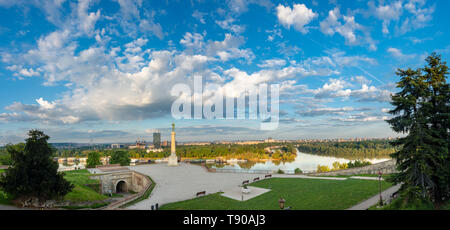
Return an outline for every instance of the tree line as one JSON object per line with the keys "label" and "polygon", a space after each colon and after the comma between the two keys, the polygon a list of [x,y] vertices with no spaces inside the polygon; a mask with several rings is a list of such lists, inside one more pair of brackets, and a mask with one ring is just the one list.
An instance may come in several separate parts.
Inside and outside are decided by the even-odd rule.
{"label": "tree line", "polygon": [[353,159],[376,158],[387,158],[391,154],[395,152],[396,148],[390,144],[388,140],[369,140],[367,141],[341,142],[317,142],[301,143],[298,147],[299,151],[302,152],[320,155],[332,156]]}

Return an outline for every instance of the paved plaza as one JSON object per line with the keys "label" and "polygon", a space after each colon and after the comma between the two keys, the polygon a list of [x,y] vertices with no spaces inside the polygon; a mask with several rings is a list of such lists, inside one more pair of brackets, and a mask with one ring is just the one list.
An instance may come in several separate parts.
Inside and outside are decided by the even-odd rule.
{"label": "paved plaza", "polygon": [[158,203],[160,206],[164,204],[195,198],[197,192],[205,191],[208,194],[233,190],[237,188],[246,180],[252,180],[256,177],[264,177],[264,174],[219,173],[209,173],[201,166],[182,163],[179,166],[171,167],[166,164],[157,164],[134,166],[130,166],[130,169],[134,170],[143,174],[148,175],[155,181],[156,185],[149,199],[147,199],[129,207],[129,209],[142,209],[146,210],[151,209],[151,205]]}

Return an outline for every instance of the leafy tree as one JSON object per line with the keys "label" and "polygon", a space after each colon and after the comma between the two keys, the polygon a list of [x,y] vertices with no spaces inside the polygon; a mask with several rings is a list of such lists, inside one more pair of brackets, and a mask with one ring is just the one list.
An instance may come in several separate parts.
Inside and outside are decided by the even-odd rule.
{"label": "leafy tree", "polygon": [[0,178],[0,187],[6,192],[16,197],[35,197],[41,199],[49,199],[61,197],[71,191],[74,186],[63,178],[63,173],[57,173],[58,163],[52,160],[53,151],[51,147],[47,142],[50,137],[38,130],[32,130],[28,132],[29,137],[25,144],[11,145],[7,146],[7,152],[11,155],[12,165]]}
{"label": "leafy tree", "polygon": [[11,165],[12,163],[10,155],[5,149],[1,149],[0,152],[0,165]]}
{"label": "leafy tree", "polygon": [[122,166],[126,166],[130,165],[130,161],[131,161],[129,156],[127,152],[125,151],[113,151],[111,154],[110,164],[119,164]]}
{"label": "leafy tree", "polygon": [[424,199],[432,196],[436,202],[449,197],[450,165],[448,148],[449,138],[449,92],[446,77],[448,70],[446,63],[441,61],[441,56],[434,53],[426,59],[427,64],[424,68],[403,70],[399,69],[396,74],[401,77],[396,86],[402,90],[391,97],[394,109],[389,112],[396,117],[387,121],[395,132],[403,133],[407,135],[392,142],[392,144],[401,148],[391,155],[397,162],[398,173],[394,174],[390,181],[397,183],[402,183],[401,191],[404,196],[409,198],[420,197]]}
{"label": "leafy tree", "polygon": [[101,165],[100,153],[96,152],[92,152],[88,153],[88,158],[86,162],[88,168],[94,168],[98,165]]}

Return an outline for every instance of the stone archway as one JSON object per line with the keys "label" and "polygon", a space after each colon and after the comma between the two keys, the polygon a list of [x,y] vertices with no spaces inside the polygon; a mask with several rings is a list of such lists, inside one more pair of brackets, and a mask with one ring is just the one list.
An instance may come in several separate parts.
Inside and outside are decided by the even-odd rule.
{"label": "stone archway", "polygon": [[123,180],[119,181],[116,185],[116,193],[123,193],[128,192],[127,183],[124,181]]}

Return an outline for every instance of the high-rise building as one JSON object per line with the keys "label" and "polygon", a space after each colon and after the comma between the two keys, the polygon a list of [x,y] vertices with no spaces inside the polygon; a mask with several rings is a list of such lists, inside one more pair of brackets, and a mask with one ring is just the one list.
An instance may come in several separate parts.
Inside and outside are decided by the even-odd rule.
{"label": "high-rise building", "polygon": [[153,142],[154,148],[158,149],[161,148],[161,133],[159,132],[154,132],[153,135]]}

